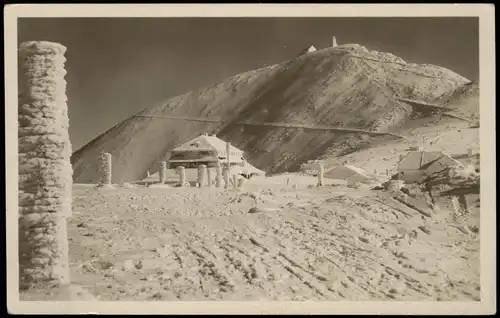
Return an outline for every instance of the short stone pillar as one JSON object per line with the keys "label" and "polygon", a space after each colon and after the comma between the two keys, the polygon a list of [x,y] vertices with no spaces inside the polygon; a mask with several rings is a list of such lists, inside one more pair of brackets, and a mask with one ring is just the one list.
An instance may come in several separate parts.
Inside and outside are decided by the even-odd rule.
{"label": "short stone pillar", "polygon": [[228,171],[227,167],[224,167],[223,171],[222,169],[222,174],[224,182],[224,188],[227,189],[228,189],[230,185],[230,181],[229,170]]}
{"label": "short stone pillar", "polygon": [[176,169],[179,176],[179,182],[181,187],[184,187],[186,182],[186,176],[185,167],[181,166],[178,166]]}
{"label": "short stone pillar", "polygon": [[473,150],[474,149],[470,148],[468,150],[467,148],[467,153],[469,157],[473,155]]}
{"label": "short stone pillar", "polygon": [[236,188],[238,187],[238,176],[237,174],[233,174],[233,187]]}
{"label": "short stone pillar", "polygon": [[222,186],[222,168],[220,164],[219,163],[216,167],[216,170],[215,185],[218,189],[219,188]]}
{"label": "short stone pillar", "polygon": [[237,184],[237,188],[242,189],[243,189],[246,183],[246,179],[242,177],[243,178],[238,179],[237,182],[238,182]]}
{"label": "short stone pillar", "polygon": [[212,173],[212,169],[213,168],[209,167],[207,169],[207,181],[209,189],[211,187],[212,187],[213,178]]}
{"label": "short stone pillar", "polygon": [[101,177],[100,184],[103,185],[110,185],[112,181],[112,157],[110,153],[101,153],[100,158],[100,164],[99,165]]}
{"label": "short stone pillar", "polygon": [[335,36],[333,36],[332,39],[332,47],[337,47],[338,45],[337,40]]}
{"label": "short stone pillar", "polygon": [[159,177],[159,182],[160,184],[164,184],[166,183],[167,175],[167,165],[166,161],[162,161],[160,162]]}
{"label": "short stone pillar", "polygon": [[318,182],[317,186],[319,187],[323,186],[324,182],[324,165],[321,161],[318,165],[317,172]]}
{"label": "short stone pillar", "polygon": [[206,177],[207,171],[207,166],[205,165],[200,165],[198,168],[198,179],[197,179],[199,187],[201,188],[204,187],[205,175]]}
{"label": "short stone pillar", "polygon": [[54,286],[61,286],[69,283],[67,224],[66,218],[71,216],[72,191],[72,167],[70,161],[72,150],[68,132],[69,124],[67,110],[66,83],[64,79],[66,72],[64,68],[66,47],[57,43],[38,41],[21,43],[18,53],[18,165],[19,169],[18,192],[19,205],[18,214],[19,234],[18,238],[19,290],[39,287],[47,290]]}

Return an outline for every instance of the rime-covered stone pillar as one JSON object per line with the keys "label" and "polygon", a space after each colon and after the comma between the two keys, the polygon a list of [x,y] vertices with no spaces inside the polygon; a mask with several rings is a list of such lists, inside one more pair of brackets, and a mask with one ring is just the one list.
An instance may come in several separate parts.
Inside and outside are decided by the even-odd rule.
{"label": "rime-covered stone pillar", "polygon": [[216,172],[215,185],[218,189],[219,188],[222,186],[222,168],[220,164],[217,164],[216,168]]}
{"label": "rime-covered stone pillar", "polygon": [[338,45],[337,40],[335,36],[333,36],[332,39],[332,47],[337,47]]}
{"label": "rime-covered stone pillar", "polygon": [[100,162],[99,166],[101,175],[101,179],[100,184],[103,185],[111,185],[112,177],[112,157],[110,153],[101,153],[99,162]]}
{"label": "rime-covered stone pillar", "polygon": [[159,176],[159,180],[160,184],[164,184],[166,182],[167,170],[167,165],[166,161],[161,161],[160,163]]}
{"label": "rime-covered stone pillar", "polygon": [[244,187],[246,183],[246,179],[245,178],[242,178],[238,179],[238,182],[237,187],[240,189],[244,188]]}
{"label": "rime-covered stone pillar", "polygon": [[72,149],[68,133],[69,123],[67,112],[66,83],[64,79],[66,72],[64,68],[66,48],[61,44],[41,41],[39,42],[25,42],[20,45],[18,59],[18,94],[18,117],[19,209],[18,213],[19,231],[19,277],[20,289],[51,285],[64,285],[69,283],[67,224],[67,219],[71,214],[72,167],[70,161]]}
{"label": "rime-covered stone pillar", "polygon": [[230,149],[231,151],[231,146],[229,142],[226,143],[227,160],[227,166],[228,174],[230,177],[231,173],[231,154]]}
{"label": "rime-covered stone pillar", "polygon": [[224,188],[227,189],[229,188],[230,184],[230,178],[229,171],[227,167],[227,166],[222,170],[222,174],[224,182]]}
{"label": "rime-covered stone pillar", "polygon": [[454,196],[452,196],[451,199],[452,205],[457,215],[460,215],[461,213],[460,203],[459,202],[458,197]]}
{"label": "rime-covered stone pillar", "polygon": [[404,181],[402,180],[389,180],[386,185],[386,189],[390,191],[400,191],[404,186]]}
{"label": "rime-covered stone pillar", "polygon": [[207,166],[205,165],[200,165],[198,168],[198,184],[200,188],[204,187],[204,183],[207,170]]}
{"label": "rime-covered stone pillar", "polygon": [[233,184],[234,188],[237,188],[238,186],[238,178],[237,174],[233,174]]}
{"label": "rime-covered stone pillar", "polygon": [[323,186],[323,182],[324,168],[324,164],[322,163],[318,163],[317,174],[318,179],[318,183],[317,186],[319,187]]}
{"label": "rime-covered stone pillar", "polygon": [[181,188],[182,187],[184,186],[186,182],[186,178],[185,167],[181,166],[179,166],[176,168],[179,175],[179,180]]}
{"label": "rime-covered stone pillar", "polygon": [[213,181],[212,174],[212,168],[208,167],[207,170],[207,181],[209,189],[211,186],[212,188],[212,179]]}

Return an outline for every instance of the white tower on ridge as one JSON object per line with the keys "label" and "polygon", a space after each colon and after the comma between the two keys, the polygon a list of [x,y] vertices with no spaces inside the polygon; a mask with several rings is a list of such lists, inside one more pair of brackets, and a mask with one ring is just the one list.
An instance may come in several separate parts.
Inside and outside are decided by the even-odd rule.
{"label": "white tower on ridge", "polygon": [[333,36],[332,39],[332,47],[337,47],[338,46],[337,41],[335,36]]}

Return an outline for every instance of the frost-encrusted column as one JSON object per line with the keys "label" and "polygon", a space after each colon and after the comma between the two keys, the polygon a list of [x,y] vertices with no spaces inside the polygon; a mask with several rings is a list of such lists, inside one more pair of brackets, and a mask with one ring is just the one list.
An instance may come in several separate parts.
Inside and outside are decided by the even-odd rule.
{"label": "frost-encrusted column", "polygon": [[224,182],[224,188],[227,189],[229,188],[230,184],[230,180],[229,171],[227,167],[227,166],[222,170],[222,174]]}
{"label": "frost-encrusted column", "polygon": [[180,181],[180,186],[183,188],[186,182],[186,178],[185,167],[181,166],[179,166],[176,168],[179,175]]}
{"label": "frost-encrusted column", "polygon": [[220,188],[222,184],[222,168],[220,164],[218,163],[216,167],[216,171],[215,186],[218,188]]}
{"label": "frost-encrusted column", "polygon": [[206,174],[207,166],[205,165],[200,165],[198,168],[198,184],[200,188],[204,187],[204,183]]}
{"label": "frost-encrusted column", "polygon": [[209,167],[207,169],[207,181],[209,189],[211,186],[212,188],[212,179],[213,181],[212,174],[212,169],[213,168]]}
{"label": "frost-encrusted column", "polygon": [[245,178],[242,178],[238,179],[238,187],[239,189],[243,189],[246,183],[246,179]]}
{"label": "frost-encrusted column", "polygon": [[234,174],[232,175],[233,179],[233,186],[234,188],[238,188],[238,178],[237,174]]}
{"label": "frost-encrusted column", "polygon": [[332,39],[332,47],[334,47],[334,48],[338,46],[337,40],[335,36],[333,36]]}
{"label": "frost-encrusted column", "polygon": [[451,202],[456,214],[459,215],[461,214],[461,210],[460,205],[458,198],[459,197],[453,196],[451,198]]}
{"label": "frost-encrusted column", "polygon": [[226,144],[227,162],[227,166],[228,174],[230,177],[231,173],[231,145],[228,141]]}
{"label": "frost-encrusted column", "polygon": [[100,162],[99,166],[101,177],[100,185],[111,185],[112,177],[112,157],[110,153],[104,153],[104,152],[100,154],[99,161]]}
{"label": "frost-encrusted column", "polygon": [[59,43],[42,42],[25,42],[20,45],[18,67],[19,110],[18,114],[19,190],[19,281],[21,289],[50,285],[64,285],[69,283],[67,224],[66,218],[71,215],[72,167],[70,161],[72,150],[68,132],[69,124],[66,101],[66,83],[64,79],[66,72],[64,68],[66,48]]}
{"label": "frost-encrusted column", "polygon": [[389,180],[386,184],[386,189],[390,191],[394,191],[396,192],[401,190],[404,186],[404,181],[402,180]]}
{"label": "frost-encrusted column", "polygon": [[167,172],[166,174],[167,169],[167,165],[166,161],[161,161],[160,164],[159,176],[159,180],[160,184],[164,184],[166,182],[166,178]]}
{"label": "frost-encrusted column", "polygon": [[324,164],[322,163],[318,163],[317,173],[318,179],[318,187],[319,187],[323,186],[324,168]]}

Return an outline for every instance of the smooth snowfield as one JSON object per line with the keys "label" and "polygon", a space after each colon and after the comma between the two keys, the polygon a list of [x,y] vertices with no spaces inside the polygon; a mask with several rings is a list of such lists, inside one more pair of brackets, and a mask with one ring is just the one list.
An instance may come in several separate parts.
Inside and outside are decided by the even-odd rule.
{"label": "smooth snowfield", "polygon": [[[102,300],[350,300],[480,300],[479,265],[479,233],[461,231],[456,227],[450,211],[440,210],[431,219],[392,199],[388,192],[348,188],[342,185],[328,185],[322,188],[315,188],[316,177],[292,176],[292,183],[287,186],[281,177],[251,179],[243,190],[208,188],[155,188],[124,186],[98,189],[91,185],[73,185],[73,214],[68,224],[72,283],[86,289],[96,298]],[[475,209],[465,222],[479,225],[479,209]],[[254,213],[248,213],[252,207],[265,208]]]}

